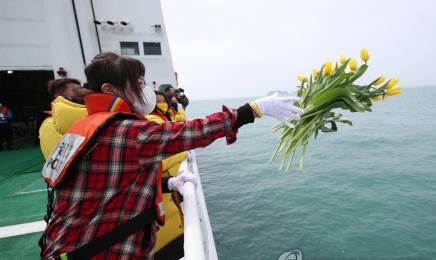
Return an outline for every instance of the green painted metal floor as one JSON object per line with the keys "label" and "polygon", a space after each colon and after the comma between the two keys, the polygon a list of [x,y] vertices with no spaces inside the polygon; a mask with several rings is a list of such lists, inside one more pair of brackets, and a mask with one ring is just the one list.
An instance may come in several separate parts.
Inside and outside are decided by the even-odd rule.
{"label": "green painted metal floor", "polygon": [[[25,143],[17,150],[0,152],[0,227],[21,224],[43,220],[45,213],[47,201],[46,185],[42,177],[41,170],[45,161],[39,146],[35,146],[29,140],[29,144]],[[5,238],[0,238],[0,259],[39,259],[39,252],[38,241],[42,232]],[[19,141],[12,146],[18,147]]]}

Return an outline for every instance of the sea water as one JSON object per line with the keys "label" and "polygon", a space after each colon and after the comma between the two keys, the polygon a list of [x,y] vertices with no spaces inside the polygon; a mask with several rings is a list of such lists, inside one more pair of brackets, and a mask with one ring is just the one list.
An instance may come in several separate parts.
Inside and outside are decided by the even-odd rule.
{"label": "sea water", "polygon": [[[298,171],[301,148],[297,153],[289,172],[278,171],[283,154],[278,154],[272,165],[268,163],[276,147],[280,132],[273,133],[272,128],[278,121],[266,116],[240,128],[237,142],[232,145],[226,145],[225,139],[218,140],[208,147],[196,150],[198,164],[219,259],[278,259],[282,253],[299,250],[306,259],[436,259],[436,87],[412,87],[403,89],[403,93],[380,102],[374,102],[371,113],[352,113],[348,111],[338,111],[352,120],[354,125],[339,124],[336,133],[320,133],[315,141],[311,138],[308,145],[302,173]],[[236,99],[191,101],[186,111],[188,117],[202,117],[210,113],[221,110],[221,105],[236,108],[256,98],[240,98]]]}

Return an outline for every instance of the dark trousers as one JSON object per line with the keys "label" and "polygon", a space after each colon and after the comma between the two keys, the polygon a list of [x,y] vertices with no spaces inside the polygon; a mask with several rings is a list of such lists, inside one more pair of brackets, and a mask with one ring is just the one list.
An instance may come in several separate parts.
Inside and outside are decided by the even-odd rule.
{"label": "dark trousers", "polygon": [[8,123],[0,123],[0,141],[1,147],[0,145],[0,150],[3,150],[3,142],[6,141],[7,147],[8,149],[12,149],[12,140],[10,132],[10,124]]}

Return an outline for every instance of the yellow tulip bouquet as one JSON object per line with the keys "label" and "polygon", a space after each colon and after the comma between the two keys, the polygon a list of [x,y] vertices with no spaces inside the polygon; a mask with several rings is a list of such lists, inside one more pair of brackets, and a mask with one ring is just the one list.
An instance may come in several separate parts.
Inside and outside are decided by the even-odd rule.
{"label": "yellow tulip bouquet", "polygon": [[[314,134],[316,139],[319,132],[337,132],[337,122],[352,125],[352,121],[341,114],[337,114],[331,110],[339,108],[353,112],[371,112],[372,101],[378,101],[401,93],[401,86],[394,86],[400,81],[394,77],[381,86],[377,87],[385,81],[385,76],[380,76],[367,85],[358,85],[354,82],[365,73],[368,67],[367,62],[370,56],[365,48],[360,51],[360,57],[365,63],[358,67],[356,60],[353,58],[346,59],[345,55],[341,54],[339,59],[341,66],[336,62],[327,61],[321,68],[319,73],[315,68],[312,72],[310,79],[303,75],[298,75],[297,77],[301,84],[298,88],[297,96],[302,99],[294,104],[305,110],[300,121],[289,119],[289,122],[296,126],[292,129],[282,123],[274,127],[274,131],[283,130],[277,147],[270,161],[270,164],[278,153],[283,152],[284,156],[279,170],[281,170],[287,158],[291,157],[285,170],[288,171],[290,167],[296,151],[299,145],[303,145],[303,150],[300,162],[299,172],[303,171],[302,170],[306,148],[310,137]],[[350,70],[345,72],[347,65]]]}

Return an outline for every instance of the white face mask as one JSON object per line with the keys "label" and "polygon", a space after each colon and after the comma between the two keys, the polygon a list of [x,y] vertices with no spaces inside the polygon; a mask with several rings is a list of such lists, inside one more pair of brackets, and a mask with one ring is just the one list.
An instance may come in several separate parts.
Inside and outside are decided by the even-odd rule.
{"label": "white face mask", "polygon": [[142,115],[146,115],[153,111],[156,105],[156,96],[152,88],[147,85],[143,88],[142,93],[142,95],[145,102],[145,106],[144,104],[143,106],[139,100],[138,101],[136,96],[134,96],[135,100],[134,107],[135,112]]}
{"label": "white face mask", "polygon": [[179,96],[183,97],[184,96],[184,92],[180,92],[179,95]]}

